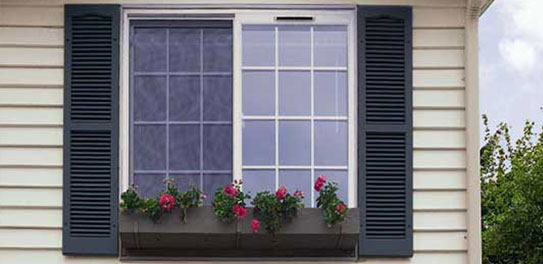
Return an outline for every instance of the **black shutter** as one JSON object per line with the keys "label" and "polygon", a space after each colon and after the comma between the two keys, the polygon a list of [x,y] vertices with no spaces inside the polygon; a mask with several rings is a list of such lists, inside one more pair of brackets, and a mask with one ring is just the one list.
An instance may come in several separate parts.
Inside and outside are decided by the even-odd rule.
{"label": "black shutter", "polygon": [[412,45],[412,16],[410,7],[378,7],[358,6],[358,152],[359,206],[361,210],[361,231],[359,253],[360,257],[407,257],[413,255],[412,220]]}
{"label": "black shutter", "polygon": [[120,5],[65,5],[65,64],[64,127],[63,232],[63,253],[67,255],[118,255],[118,141],[119,57],[119,39]]}

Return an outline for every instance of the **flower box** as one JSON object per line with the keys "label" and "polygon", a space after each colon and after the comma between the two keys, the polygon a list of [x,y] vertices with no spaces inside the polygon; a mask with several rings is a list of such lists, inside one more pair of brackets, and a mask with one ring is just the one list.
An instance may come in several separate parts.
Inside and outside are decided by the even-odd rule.
{"label": "flower box", "polygon": [[354,257],[359,237],[359,209],[350,209],[343,225],[328,227],[323,219],[321,209],[309,208],[300,209],[298,216],[291,222],[283,223],[280,231],[275,234],[269,234],[261,227],[258,233],[253,233],[251,229],[252,209],[248,209],[247,217],[238,223],[224,223],[217,220],[211,207],[189,208],[186,224],[182,223],[178,209],[164,216],[156,223],[152,221],[145,215],[137,213],[121,213],[120,218],[120,230],[122,253],[123,257],[157,257],[161,258],[174,257],[203,258],[214,257],[236,258],[317,257]]}

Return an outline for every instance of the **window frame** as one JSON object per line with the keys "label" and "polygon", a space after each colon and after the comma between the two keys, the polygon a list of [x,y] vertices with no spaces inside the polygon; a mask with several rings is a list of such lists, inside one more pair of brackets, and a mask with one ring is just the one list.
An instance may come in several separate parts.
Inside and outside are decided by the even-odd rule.
{"label": "window frame", "polygon": [[[232,167],[233,179],[240,179],[242,174],[242,81],[242,25],[258,24],[263,25],[336,25],[347,26],[347,83],[348,157],[347,164],[348,186],[348,206],[352,208],[357,207],[357,145],[357,84],[356,52],[357,48],[356,9],[351,5],[326,7],[304,6],[289,7],[281,6],[274,8],[267,6],[260,7],[256,5],[250,8],[230,9],[220,7],[205,9],[192,8],[182,9],[160,9],[136,7],[123,9],[121,21],[120,100],[120,130],[119,159],[119,188],[121,193],[130,186],[130,79],[130,22],[136,20],[233,20],[233,93],[232,104],[233,114],[232,119],[233,139],[233,162]],[[275,21],[276,16],[310,16],[315,19],[309,21]]]}

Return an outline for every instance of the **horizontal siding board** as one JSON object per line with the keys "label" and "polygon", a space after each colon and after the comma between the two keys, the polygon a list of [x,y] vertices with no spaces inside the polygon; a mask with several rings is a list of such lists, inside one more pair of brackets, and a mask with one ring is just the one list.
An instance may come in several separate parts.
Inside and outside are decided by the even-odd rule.
{"label": "horizontal siding board", "polygon": [[465,168],[466,164],[466,158],[464,150],[415,150],[413,156],[413,164],[414,168]]}
{"label": "horizontal siding board", "polygon": [[19,147],[0,147],[0,166],[12,166],[31,165],[54,166],[62,166],[62,148],[58,147],[52,148]]}
{"label": "horizontal siding board", "polygon": [[[14,247],[37,248],[58,248],[61,246],[62,236],[61,230],[42,230],[38,231],[31,229],[6,229],[0,228],[0,238],[10,238],[8,239],[0,239],[0,249],[3,247]],[[39,261],[39,258],[34,261],[35,262]]]}
{"label": "horizontal siding board", "polygon": [[414,90],[413,93],[413,103],[414,107],[465,107],[465,97],[464,90],[445,90],[441,91],[437,90]]}
{"label": "horizontal siding board", "polygon": [[9,168],[0,168],[0,185],[11,186],[26,186],[53,187],[62,187],[62,168],[31,168],[27,167]]}
{"label": "horizontal siding board", "polygon": [[38,68],[0,68],[0,86],[17,85],[59,85],[63,85],[63,69],[61,68],[56,69]]}
{"label": "horizontal siding board", "polygon": [[414,228],[415,232],[422,230],[426,231],[430,230],[463,230],[467,229],[467,216],[466,212],[415,212],[414,215]]}
{"label": "horizontal siding board", "polygon": [[415,210],[451,210],[466,209],[466,192],[464,191],[414,191],[414,204],[413,206]]}
{"label": "horizontal siding board", "polygon": [[63,26],[64,22],[63,16],[64,12],[63,8],[60,6],[43,7],[31,6],[6,6],[0,9],[0,25],[32,26],[57,26],[55,27]]}
{"label": "horizontal siding board", "polygon": [[413,66],[416,68],[460,68],[464,67],[464,51],[456,49],[440,49],[434,50],[425,49],[421,50],[413,50]]}
{"label": "horizontal siding board", "polygon": [[433,148],[437,149],[448,148],[465,148],[465,132],[460,130],[443,130],[439,131],[427,130],[419,130],[413,132],[414,148]]}
{"label": "horizontal siding board", "polygon": [[58,146],[62,146],[63,136],[62,128],[58,127],[0,127],[0,146]]}
{"label": "horizontal siding board", "polygon": [[378,258],[366,259],[359,261],[365,264],[438,264],[467,264],[467,254],[462,252],[446,253],[417,253],[416,251],[412,258],[402,258],[390,259]]}
{"label": "horizontal siding board", "polygon": [[63,40],[64,29],[60,28],[32,27],[6,27],[0,26],[0,45],[20,45],[27,46],[31,45],[44,46],[63,46],[64,41]]}
{"label": "horizontal siding board", "polygon": [[[13,227],[21,228],[25,227],[40,228],[62,228],[62,209],[42,209],[32,208],[34,209],[18,208],[13,209],[11,208],[6,209],[0,209],[0,228]],[[35,231],[40,233],[41,231]]]}
{"label": "horizontal siding board", "polygon": [[466,232],[435,232],[423,233],[419,232],[414,234],[414,250],[431,250],[450,251],[467,250],[467,243]]}
{"label": "horizontal siding board", "polygon": [[3,60],[0,60],[0,66],[13,66],[48,67],[62,67],[64,62],[63,55],[64,51],[60,48],[33,48],[11,47],[0,47],[0,56]]}
{"label": "horizontal siding board", "polygon": [[443,171],[445,170],[420,170],[414,172],[413,187],[417,190],[435,190],[460,189],[464,189],[467,187],[466,180],[466,170]]}
{"label": "horizontal siding board", "polygon": [[0,207],[60,207],[62,204],[62,189],[45,189],[23,188],[0,188]]}
{"label": "horizontal siding board", "polygon": [[63,256],[61,249],[53,250],[39,250],[25,249],[3,250],[0,249],[0,263],[19,264],[26,264],[35,263],[38,259],[40,264],[90,264],[88,263],[97,264],[103,264],[126,263],[128,262],[122,262],[116,257],[71,257]]}
{"label": "horizontal siding board", "polygon": [[58,108],[29,108],[7,107],[0,107],[0,125],[43,125],[62,125],[63,116],[62,109]]}
{"label": "horizontal siding board", "polygon": [[461,8],[413,8],[413,28],[460,28],[464,27],[465,23],[465,9]]}
{"label": "horizontal siding board", "polygon": [[464,29],[415,29],[413,32],[413,46],[415,49],[420,48],[464,48]]}
{"label": "horizontal siding board", "polygon": [[427,69],[422,70],[413,70],[413,84],[414,88],[429,88],[452,87],[465,87],[464,76],[464,70],[458,69],[437,70]]}
{"label": "horizontal siding board", "polygon": [[37,105],[50,106],[63,106],[63,89],[53,89],[31,88],[0,88],[0,105],[12,105],[33,106]]}
{"label": "horizontal siding board", "polygon": [[415,129],[422,128],[420,129],[429,128],[465,128],[465,110],[413,110],[413,123]]}

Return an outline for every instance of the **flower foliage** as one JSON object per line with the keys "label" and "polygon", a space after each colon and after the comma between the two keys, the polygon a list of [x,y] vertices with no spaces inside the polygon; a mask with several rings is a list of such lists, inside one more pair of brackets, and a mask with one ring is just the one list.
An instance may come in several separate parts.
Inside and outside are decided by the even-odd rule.
{"label": "flower foliage", "polygon": [[205,196],[201,190],[193,186],[189,188],[185,193],[178,190],[172,179],[170,179],[165,182],[165,189],[157,198],[145,198],[140,196],[137,192],[136,188],[132,186],[126,191],[121,194],[121,210],[128,213],[139,212],[146,214],[154,221],[159,221],[164,214],[170,212],[175,208],[181,208],[181,220],[186,224],[187,212],[189,208],[202,206]]}
{"label": "flower foliage", "polygon": [[346,214],[347,216],[348,209],[343,201],[339,199],[336,192],[337,192],[339,188],[336,182],[331,182],[327,183],[325,175],[320,175],[317,179],[314,185],[315,191],[319,192],[319,196],[316,201],[317,203],[317,207],[322,209],[323,211],[325,222],[330,226],[337,224],[342,224],[345,220]]}
{"label": "flower foliage", "polygon": [[255,208],[254,211],[255,218],[251,224],[253,232],[257,232],[260,222],[269,233],[276,233],[281,227],[281,221],[292,221],[297,214],[299,208],[303,208],[304,206],[302,200],[304,196],[301,191],[297,191],[293,194],[289,194],[286,188],[282,186],[274,194],[268,191],[260,192],[258,193],[252,203]]}
{"label": "flower foliage", "polygon": [[241,220],[245,217],[246,213],[246,205],[245,200],[250,198],[250,196],[244,193],[241,189],[242,181],[235,180],[232,184],[217,189],[214,199],[212,203],[214,211],[215,216],[220,220],[228,223],[232,222],[236,220]]}

